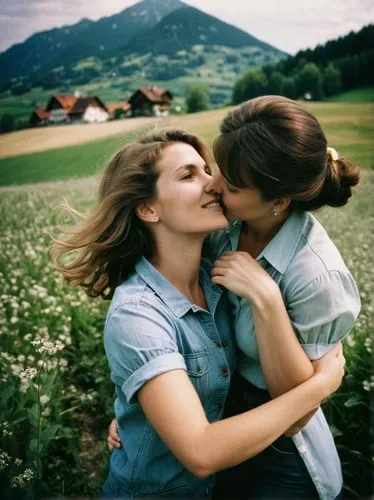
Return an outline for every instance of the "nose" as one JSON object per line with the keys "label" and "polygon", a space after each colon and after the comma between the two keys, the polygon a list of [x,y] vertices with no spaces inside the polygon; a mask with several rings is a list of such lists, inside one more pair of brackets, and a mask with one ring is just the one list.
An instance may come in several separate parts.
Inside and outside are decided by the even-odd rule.
{"label": "nose", "polygon": [[220,172],[215,172],[211,178],[210,176],[210,179],[206,187],[206,191],[218,194],[222,194],[222,184],[221,179],[222,181],[222,176]]}

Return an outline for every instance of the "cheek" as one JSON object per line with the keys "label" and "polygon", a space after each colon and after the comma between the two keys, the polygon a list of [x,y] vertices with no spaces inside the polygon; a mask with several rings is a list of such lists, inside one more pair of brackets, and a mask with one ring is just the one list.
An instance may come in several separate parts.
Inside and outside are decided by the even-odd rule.
{"label": "cheek", "polygon": [[226,191],[223,195],[223,201],[227,209],[231,210],[240,209],[244,208],[248,204],[248,200],[243,200],[240,196],[230,192]]}

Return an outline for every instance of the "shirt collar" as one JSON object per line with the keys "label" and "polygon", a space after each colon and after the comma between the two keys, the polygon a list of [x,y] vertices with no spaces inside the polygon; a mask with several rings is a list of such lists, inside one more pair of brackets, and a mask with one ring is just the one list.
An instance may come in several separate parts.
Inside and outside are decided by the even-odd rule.
{"label": "shirt collar", "polygon": [[235,220],[231,222],[230,223],[225,230],[225,232],[230,234],[231,233],[236,229],[241,226],[242,222],[239,220]]}
{"label": "shirt collar", "polygon": [[[149,261],[145,257],[141,257],[137,262],[135,266],[136,272],[159,297],[172,312],[179,318],[186,314],[190,310],[196,311],[201,309],[196,305],[194,304],[175,288]],[[205,269],[207,259],[203,259],[200,274],[200,278],[206,297],[208,304],[210,297],[207,296],[211,291],[221,293],[220,287],[212,285],[210,281],[210,275],[207,269]]]}
{"label": "shirt collar", "polygon": [[259,255],[256,260],[261,260],[261,258],[265,258],[270,264],[282,274],[284,274],[295,253],[298,244],[308,220],[309,216],[307,212],[293,211],[276,234]]}

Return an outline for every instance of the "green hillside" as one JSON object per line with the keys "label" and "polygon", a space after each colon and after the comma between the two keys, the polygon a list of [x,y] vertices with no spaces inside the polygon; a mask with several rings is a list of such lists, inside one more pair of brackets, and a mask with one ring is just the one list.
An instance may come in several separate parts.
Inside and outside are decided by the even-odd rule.
{"label": "green hillside", "polygon": [[364,87],[350,90],[331,97],[327,100],[330,102],[341,102],[339,103],[348,102],[356,103],[361,102],[374,102],[374,86],[370,86],[368,87]]}

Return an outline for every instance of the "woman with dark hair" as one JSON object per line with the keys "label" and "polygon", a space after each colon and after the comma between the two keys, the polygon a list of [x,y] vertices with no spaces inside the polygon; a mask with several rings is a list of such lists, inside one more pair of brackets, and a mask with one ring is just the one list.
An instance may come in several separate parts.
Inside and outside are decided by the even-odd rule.
{"label": "woman with dark hair", "polygon": [[[356,284],[338,251],[321,225],[310,212],[326,206],[339,207],[346,204],[351,195],[351,188],[359,182],[359,170],[327,145],[326,138],[316,118],[297,102],[278,96],[264,96],[246,102],[229,113],[221,124],[220,133],[214,144],[214,156],[221,172],[214,176],[209,188],[221,194],[226,216],[233,221],[227,229],[212,236],[210,244],[216,262],[213,271],[213,282],[230,290],[229,298],[234,307],[236,339],[240,350],[237,372],[233,380],[224,416],[241,413],[285,392],[308,379],[313,372],[311,361],[319,358],[345,337],[354,324],[360,309],[360,300]],[[332,436],[320,408],[302,419],[283,436],[261,453],[244,464],[221,475],[217,484],[217,496],[250,498],[315,498],[334,499],[342,489],[341,467]],[[255,317],[257,313],[247,299],[249,291],[256,284],[258,267],[265,269],[279,287],[294,331],[280,332],[276,321],[272,330],[261,331]]]}
{"label": "woman with dark hair", "polygon": [[[223,289],[211,283],[211,264],[200,257],[204,240],[211,231],[226,228],[227,221],[214,193],[210,189],[212,159],[207,148],[199,139],[180,130],[160,130],[124,147],[114,155],[105,172],[101,185],[98,205],[82,223],[55,242],[53,250],[57,265],[70,284],[84,286],[89,296],[112,299],[105,325],[105,347],[117,396],[115,408],[120,434],[126,436],[122,449],[114,449],[111,456],[109,476],[104,489],[104,497],[172,497],[199,498],[209,496],[216,471],[235,465],[246,460],[267,447],[294,423],[318,406],[322,400],[338,387],[343,373],[344,359],[339,346],[314,365],[313,375],[302,384],[258,408],[220,421],[235,362],[230,311]],[[279,289],[265,271],[258,269],[256,284],[249,293],[259,334],[269,336],[276,320],[280,335],[287,335],[292,328],[283,305]],[[67,261],[62,258],[74,252]]]}

